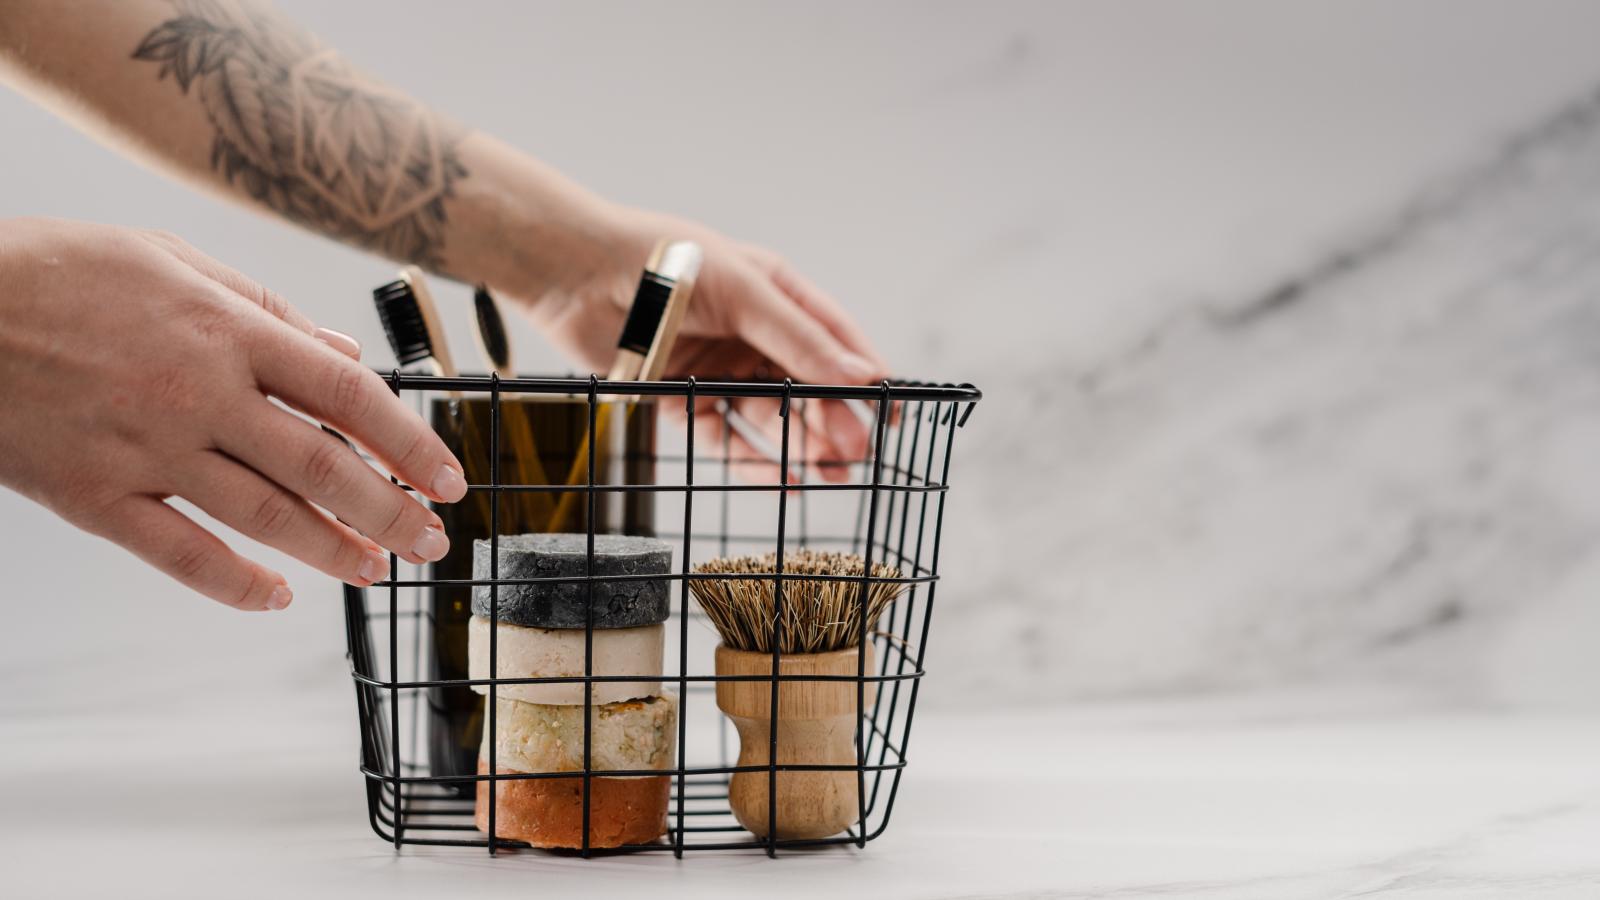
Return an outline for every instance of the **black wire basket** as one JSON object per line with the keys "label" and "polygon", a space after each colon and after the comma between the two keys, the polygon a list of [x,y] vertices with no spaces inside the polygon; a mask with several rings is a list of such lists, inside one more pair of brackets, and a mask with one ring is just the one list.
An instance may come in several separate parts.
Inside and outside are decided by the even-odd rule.
{"label": "black wire basket", "polygon": [[[561,678],[467,678],[443,663],[460,636],[448,630],[437,598],[445,591],[487,586],[489,591],[541,581],[587,582],[589,594],[604,576],[554,579],[460,578],[390,556],[390,578],[368,588],[344,587],[348,649],[359,714],[361,757],[371,828],[393,845],[446,845],[504,850],[531,845],[494,834],[496,781],[558,777],[582,781],[582,840],[570,849],[580,854],[747,849],[775,856],[779,848],[867,844],[886,829],[903,773],[929,636],[954,438],[982,394],[973,386],[896,381],[868,387],[738,382],[612,382],[594,378],[502,379],[495,376],[441,377],[394,372],[384,376],[394,391],[423,410],[447,396],[479,398],[488,412],[487,483],[471,483],[466,501],[486,497],[490,522],[503,523],[503,508],[519,493],[577,494],[590,544],[585,572],[593,572],[595,534],[607,528],[599,506],[617,497],[648,501],[634,523],[675,547],[662,684],[677,691],[675,765],[649,772],[670,779],[666,835],[652,842],[593,848],[590,838],[591,779],[642,773],[604,770],[591,763],[591,687],[614,678],[593,674],[593,615],[585,628],[584,675]],[[717,682],[752,678],[713,674],[710,648],[717,636],[691,596],[690,581],[721,576],[695,573],[696,565],[712,557],[743,553],[776,553],[774,589],[781,610],[785,580],[824,576],[784,575],[782,559],[802,548],[837,549],[862,556],[861,597],[873,583],[895,583],[902,593],[875,621],[866,621],[866,603],[860,603],[856,675],[780,675],[775,642],[771,673],[756,680],[771,687],[772,744],[765,766],[738,766],[730,727],[714,701]],[[576,405],[594,435],[598,412],[609,399],[625,398],[686,419],[685,426],[661,431],[661,441],[681,442],[681,452],[661,453],[653,437],[630,453],[629,477],[596,480],[598,439],[572,458],[587,476],[557,484],[518,483],[503,470],[504,412],[509,404],[550,398]],[[582,771],[501,774],[491,739],[485,771],[452,759],[439,733],[452,726],[440,712],[441,699],[477,690],[492,735],[501,687],[544,682],[581,683],[584,693]],[[786,772],[853,772],[856,784],[854,824],[830,838],[788,839],[780,836],[779,806],[769,803],[766,837],[757,837],[734,820],[729,800],[730,777],[745,770],[763,773],[774,791]],[[778,683],[845,680],[855,691],[854,763],[829,765],[786,764],[777,749]],[[820,460],[805,405],[843,400],[871,429],[864,459]],[[748,482],[735,477],[751,460],[737,437],[765,424],[776,434],[776,481]],[[474,822],[474,793],[488,782],[488,834]],[[828,464],[844,468],[843,480],[813,476]],[[501,526],[482,535],[497,560]],[[875,562],[899,569],[896,578],[874,575]],[[489,673],[501,672],[491,643]],[[752,422],[751,409],[776,419]],[[450,533],[453,544],[472,536]]]}

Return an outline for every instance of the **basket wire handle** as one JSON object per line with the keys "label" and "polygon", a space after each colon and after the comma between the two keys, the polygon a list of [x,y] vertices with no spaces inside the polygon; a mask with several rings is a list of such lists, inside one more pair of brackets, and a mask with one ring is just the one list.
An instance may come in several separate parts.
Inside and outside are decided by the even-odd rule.
{"label": "basket wire handle", "polygon": [[[587,443],[588,493],[586,533],[585,587],[586,591],[585,616],[583,749],[582,836],[580,852],[585,859],[591,855],[590,833],[592,798],[592,709],[593,703],[594,565],[597,500],[595,475],[596,441],[590,439]],[[598,376],[591,373],[588,394],[588,435],[596,434],[598,397]]]}
{"label": "basket wire handle", "polygon": [[500,379],[498,373],[490,373],[490,436],[489,449],[490,489],[489,505],[490,509],[489,535],[490,543],[490,637],[489,692],[486,700],[489,754],[488,773],[492,778],[488,783],[488,852],[493,857],[497,851],[496,828],[496,803],[499,790],[497,756],[498,734],[496,721],[498,702],[498,634],[499,630],[498,575],[499,502],[500,494],[499,462],[500,456],[499,428],[501,407],[500,400]]}
{"label": "basket wire handle", "polygon": [[866,820],[864,716],[866,642],[868,635],[867,609],[873,560],[874,538],[877,525],[882,480],[883,452],[891,403],[891,390],[889,380],[881,381],[881,392],[876,411],[872,457],[872,474],[868,505],[868,522],[864,540],[863,569],[860,584],[862,601],[858,606],[858,648],[856,689],[857,693],[855,741],[857,756],[856,768],[859,830],[856,836],[856,847],[864,849],[866,842]]}
{"label": "basket wire handle", "polygon": [[689,577],[691,561],[695,462],[694,441],[696,422],[696,379],[692,375],[687,378],[686,396],[685,483],[683,536],[681,570],[684,577],[681,583],[679,663],[677,733],[677,787],[676,826],[673,836],[673,850],[675,858],[681,859],[683,855],[686,795],[686,776],[685,737],[688,695],[687,686],[687,657],[689,606]]}
{"label": "basket wire handle", "polygon": [[785,536],[788,492],[790,417],[793,383],[791,378],[785,378],[779,413],[781,421],[781,435],[779,453],[779,476],[778,513],[774,575],[774,610],[769,718],[768,805],[768,823],[766,843],[766,852],[769,858],[776,858],[777,828],[777,798],[779,685],[780,660],[783,630],[783,587]]}
{"label": "basket wire handle", "polygon": [[[394,583],[397,579],[397,563],[395,554],[390,552],[389,618],[389,645],[390,743],[392,756],[394,819],[393,827],[395,848],[398,853],[402,845],[405,826],[405,816],[402,792],[399,732],[398,673],[398,588]],[[398,396],[399,392],[399,370],[395,369],[391,376],[390,383],[391,390]],[[398,479],[391,474],[391,483],[398,485]]]}

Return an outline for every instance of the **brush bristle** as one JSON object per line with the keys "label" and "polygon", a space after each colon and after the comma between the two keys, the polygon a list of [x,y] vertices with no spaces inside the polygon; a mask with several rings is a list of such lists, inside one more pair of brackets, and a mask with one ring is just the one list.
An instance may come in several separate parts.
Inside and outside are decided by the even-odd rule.
{"label": "brush bristle", "polygon": [[474,305],[479,334],[485,354],[496,371],[510,370],[510,352],[509,343],[504,322],[497,305],[486,286],[479,285],[474,292]]}
{"label": "brush bristle", "polygon": [[399,279],[373,289],[374,301],[382,324],[399,365],[403,367],[434,356],[426,324],[413,288],[407,280]]}
{"label": "brush bristle", "polygon": [[[862,585],[856,580],[817,580],[789,577],[797,575],[850,579],[862,578],[865,566],[859,555],[802,550],[784,554],[783,604],[779,648],[782,653],[823,653],[859,645]],[[774,613],[776,554],[715,559],[698,566],[695,573],[751,577],[690,579],[691,590],[726,644],[736,650],[771,652],[777,619]],[[906,587],[905,583],[876,581],[867,585],[866,621],[869,633],[890,604]],[[877,563],[871,568],[874,579],[901,579],[900,570]]]}

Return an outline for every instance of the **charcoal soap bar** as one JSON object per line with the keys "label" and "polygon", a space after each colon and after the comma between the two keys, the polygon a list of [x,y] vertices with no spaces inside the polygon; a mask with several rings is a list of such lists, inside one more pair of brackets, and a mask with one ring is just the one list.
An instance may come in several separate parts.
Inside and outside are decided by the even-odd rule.
{"label": "charcoal soap bar", "polygon": [[[666,621],[671,606],[667,579],[648,578],[613,580],[615,576],[668,575],[673,553],[668,543],[652,538],[621,535],[596,535],[594,539],[593,626],[599,629],[631,628]],[[497,604],[492,601],[490,585],[473,586],[472,613],[488,619],[493,604],[497,606],[501,623],[544,629],[585,628],[589,585],[581,581],[575,582],[498,585]],[[586,573],[588,535],[569,533],[547,534],[502,535],[498,542],[498,579],[561,577],[582,578]],[[490,541],[481,538],[474,543],[473,579],[490,579]]]}

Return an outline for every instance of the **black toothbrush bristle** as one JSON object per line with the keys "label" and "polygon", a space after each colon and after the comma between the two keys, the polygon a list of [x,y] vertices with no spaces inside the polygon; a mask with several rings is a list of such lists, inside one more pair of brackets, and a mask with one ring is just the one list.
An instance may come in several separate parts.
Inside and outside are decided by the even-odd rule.
{"label": "black toothbrush bristle", "polygon": [[398,363],[402,367],[432,357],[433,353],[427,327],[411,284],[402,278],[373,289],[374,301],[382,324]]}
{"label": "black toothbrush bristle", "polygon": [[479,335],[482,341],[483,348],[493,367],[498,371],[510,369],[510,352],[509,343],[504,322],[497,305],[486,286],[478,285],[474,295],[474,305]]}

